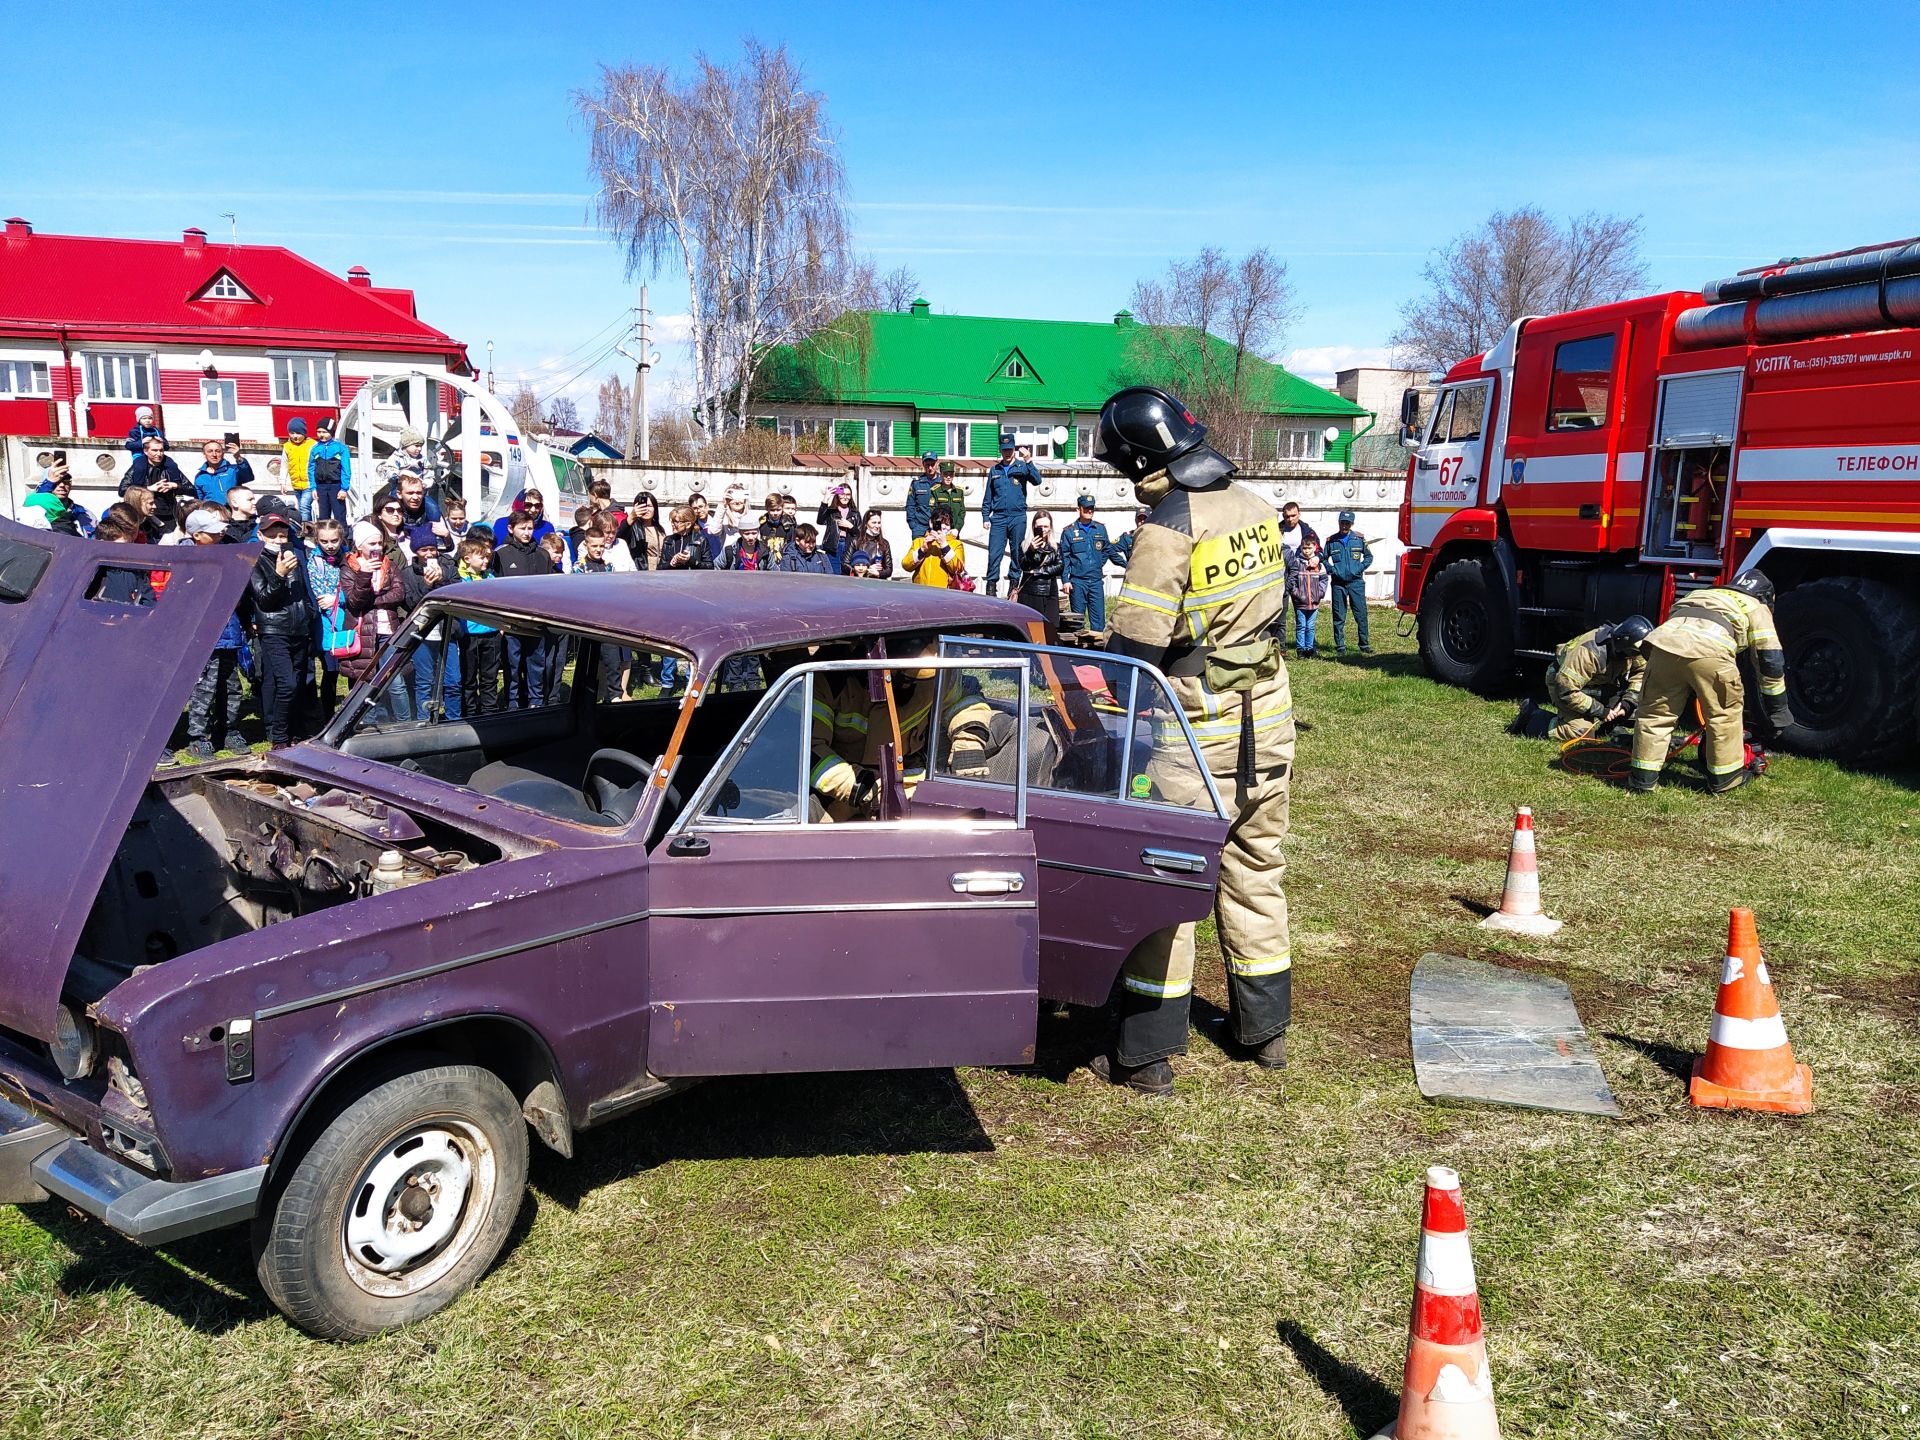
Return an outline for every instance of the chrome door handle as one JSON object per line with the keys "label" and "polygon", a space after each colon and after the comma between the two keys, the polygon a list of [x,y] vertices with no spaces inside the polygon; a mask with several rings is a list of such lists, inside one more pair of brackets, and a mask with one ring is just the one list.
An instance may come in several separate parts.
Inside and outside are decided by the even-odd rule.
{"label": "chrome door handle", "polygon": [[1019,872],[972,871],[955,873],[950,876],[951,887],[955,893],[974,895],[990,895],[1018,893],[1024,889],[1024,876]]}
{"label": "chrome door handle", "polygon": [[1207,868],[1207,862],[1204,857],[1188,853],[1156,848],[1147,848],[1142,851],[1140,858],[1143,865],[1158,870],[1182,873],[1204,873]]}

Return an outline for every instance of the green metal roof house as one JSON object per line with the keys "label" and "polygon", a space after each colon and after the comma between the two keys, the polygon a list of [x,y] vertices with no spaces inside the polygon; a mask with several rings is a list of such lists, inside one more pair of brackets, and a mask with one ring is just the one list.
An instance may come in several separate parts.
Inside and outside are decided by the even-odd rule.
{"label": "green metal roof house", "polygon": [[[1141,327],[1123,310],[1109,324],[933,314],[926,300],[916,300],[907,312],[854,311],[799,345],[779,347],[769,355],[760,374],[754,421],[796,437],[829,430],[837,446],[876,455],[916,455],[929,450],[951,457],[997,458],[999,433],[1011,429],[1042,461],[1090,463],[1092,432],[1100,407],[1114,390],[1142,379]],[[1254,359],[1255,381],[1272,424],[1255,429],[1253,463],[1344,464],[1357,421],[1363,429],[1370,412],[1265,360]],[[1208,334],[1194,340],[1225,349],[1228,343]],[[1329,425],[1340,431],[1332,445],[1323,439]],[[1064,445],[1053,441],[1057,426],[1067,432]]]}

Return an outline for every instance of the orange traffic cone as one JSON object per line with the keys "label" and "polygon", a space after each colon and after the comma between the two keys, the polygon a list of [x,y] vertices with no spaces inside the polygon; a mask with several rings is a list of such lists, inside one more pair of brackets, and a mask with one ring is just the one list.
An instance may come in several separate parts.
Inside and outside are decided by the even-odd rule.
{"label": "orange traffic cone", "polygon": [[1689,1096],[1696,1107],[1735,1108],[1803,1115],[1813,1109],[1811,1069],[1795,1062],[1759,945],[1753,911],[1738,907],[1731,911],[1727,954],[1706,1053],[1693,1067]]}
{"label": "orange traffic cone", "polygon": [[1545,914],[1541,905],[1531,809],[1524,806],[1517,809],[1506,877],[1499,909],[1480,922],[1482,928],[1534,936],[1551,936],[1561,928],[1562,922]]}
{"label": "orange traffic cone", "polygon": [[1494,1403],[1471,1252],[1457,1172],[1436,1165],[1428,1169],[1402,1397],[1397,1420],[1375,1436],[1373,1440],[1498,1440],[1499,1427]]}

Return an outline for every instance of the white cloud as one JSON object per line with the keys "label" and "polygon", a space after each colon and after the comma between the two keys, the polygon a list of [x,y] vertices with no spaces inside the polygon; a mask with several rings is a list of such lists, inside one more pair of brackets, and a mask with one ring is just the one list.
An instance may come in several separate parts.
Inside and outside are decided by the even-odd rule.
{"label": "white cloud", "polygon": [[1387,346],[1324,345],[1293,349],[1280,362],[1288,370],[1314,383],[1331,386],[1337,371],[1363,367],[1390,367],[1393,363],[1393,352]]}

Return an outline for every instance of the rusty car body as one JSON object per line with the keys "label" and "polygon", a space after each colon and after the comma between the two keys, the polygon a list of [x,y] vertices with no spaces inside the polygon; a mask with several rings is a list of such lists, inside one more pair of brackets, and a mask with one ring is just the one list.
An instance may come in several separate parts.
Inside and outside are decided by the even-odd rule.
{"label": "rusty car body", "polygon": [[[1226,820],[1211,787],[1201,809],[1161,802],[1154,773],[1196,762],[1191,733],[1150,666],[1027,643],[1025,610],[968,593],[826,577],[739,574],[559,576],[463,583],[433,592],[323,731],[309,742],[236,761],[151,769],[253,562],[254,546],[104,546],[0,523],[0,1202],[63,1201],[146,1245],[249,1222],[261,1284],[286,1315],[315,1334],[351,1339],[432,1314],[480,1276],[496,1256],[522,1199],[530,1136],[567,1156],[577,1135],[712,1075],[1018,1064],[1032,1060],[1039,997],[1100,1005],[1137,939],[1208,911]],[[390,681],[430,647],[478,624],[550,651],[570,678],[545,705],[464,719],[396,715]],[[853,676],[888,727],[876,814],[827,824],[808,785],[814,715]],[[902,671],[940,695],[933,714],[984,705],[1008,741],[988,768],[960,774],[935,723],[921,754],[899,754]],[[601,669],[673,656],[693,677],[684,698],[606,692]],[[154,604],[121,604],[107,571],[165,571]],[[750,682],[721,694],[712,681],[745,662]]]}

